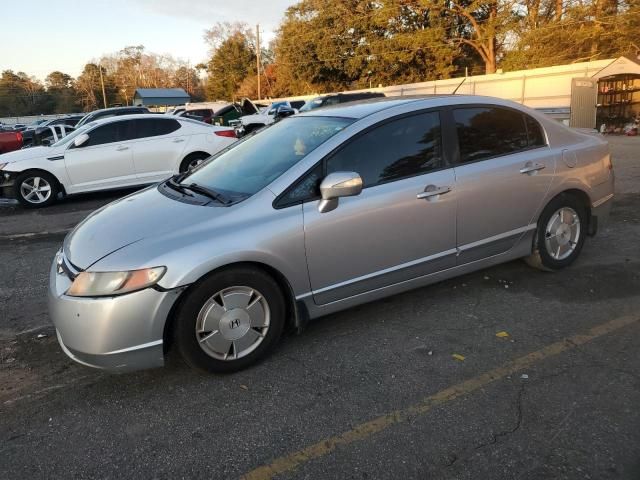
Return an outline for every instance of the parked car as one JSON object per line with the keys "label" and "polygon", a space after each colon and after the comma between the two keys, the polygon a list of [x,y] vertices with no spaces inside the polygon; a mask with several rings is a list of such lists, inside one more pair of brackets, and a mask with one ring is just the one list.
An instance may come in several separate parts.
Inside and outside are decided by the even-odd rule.
{"label": "parked car", "polygon": [[77,128],[83,125],[96,120],[109,117],[136,114],[147,114],[151,113],[147,107],[132,106],[130,107],[113,107],[94,111],[87,114],[75,125]]}
{"label": "parked car", "polygon": [[162,365],[165,352],[174,347],[193,366],[211,372],[233,372],[257,361],[274,347],[285,327],[300,330],[307,321],[366,302],[521,257],[540,268],[556,271],[570,265],[579,255],[587,234],[594,234],[607,218],[612,203],[614,178],[607,143],[600,137],[573,131],[539,113],[515,103],[494,98],[456,95],[424,98],[398,98],[318,109],[282,120],[260,134],[250,136],[190,172],[114,202],[87,218],[67,236],[50,271],[49,311],[64,353],[81,363],[118,372]]}
{"label": "parked car", "polygon": [[23,136],[22,132],[16,131],[0,131],[0,154],[14,151],[22,148],[23,142]]}
{"label": "parked car", "polygon": [[12,126],[12,130],[21,132],[28,128],[27,124],[17,123]]}
{"label": "parked car", "polygon": [[239,134],[242,135],[250,133],[265,126],[275,123],[276,119],[276,113],[281,109],[285,107],[291,109],[291,113],[297,113],[299,108],[304,105],[304,101],[276,101],[278,102],[273,102],[266,107],[258,110],[252,114],[241,116],[233,126],[237,129]]}
{"label": "parked car", "polygon": [[234,121],[238,120],[242,116],[257,112],[257,107],[250,100],[246,99],[240,103],[235,103],[226,106],[216,111],[213,120],[213,125],[226,126],[234,126]]}
{"label": "parked car", "polygon": [[36,145],[41,145],[43,139],[48,139],[51,135],[51,129],[48,127],[53,127],[59,125],[64,125],[70,127],[74,127],[85,115],[69,115],[66,116],[44,121],[23,131],[23,144],[24,148]]}
{"label": "parked car", "polygon": [[231,104],[225,101],[219,101],[215,102],[199,102],[187,104],[186,106],[177,108],[170,114],[177,116],[182,116],[203,121],[206,123],[213,124],[213,118],[218,110],[219,110]]}
{"label": "parked car", "polygon": [[309,111],[318,108],[345,103],[368,99],[385,97],[385,93],[375,92],[356,92],[354,93],[343,93],[320,96],[306,102],[300,109],[301,112]]}
{"label": "parked car", "polygon": [[176,173],[188,171],[213,154],[236,141],[234,130],[226,127],[215,127],[191,120],[150,114],[110,117],[88,123],[50,146],[33,147],[3,155],[0,165],[0,188],[13,188],[15,197],[26,207],[41,207],[49,205],[57,199],[59,193],[67,195],[85,192],[149,184],[163,180]]}

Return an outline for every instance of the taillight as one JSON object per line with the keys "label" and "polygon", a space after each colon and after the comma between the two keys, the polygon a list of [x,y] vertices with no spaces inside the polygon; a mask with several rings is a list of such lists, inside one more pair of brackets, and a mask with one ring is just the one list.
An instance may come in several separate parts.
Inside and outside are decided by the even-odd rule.
{"label": "taillight", "polygon": [[217,130],[213,133],[218,136],[225,137],[237,138],[235,130],[231,129],[227,130]]}
{"label": "taillight", "polygon": [[21,143],[23,142],[23,136],[21,132],[16,132],[16,140]]}

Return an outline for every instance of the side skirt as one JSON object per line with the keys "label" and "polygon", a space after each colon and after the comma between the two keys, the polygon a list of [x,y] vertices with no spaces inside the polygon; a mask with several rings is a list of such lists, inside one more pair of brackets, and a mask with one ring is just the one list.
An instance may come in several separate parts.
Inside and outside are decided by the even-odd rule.
{"label": "side skirt", "polygon": [[530,255],[532,250],[532,243],[535,229],[526,233],[512,249],[504,253],[474,261],[437,272],[376,289],[322,305],[315,304],[311,295],[299,299],[305,306],[310,319],[314,319],[362,304],[367,303],[383,298],[459,276]]}

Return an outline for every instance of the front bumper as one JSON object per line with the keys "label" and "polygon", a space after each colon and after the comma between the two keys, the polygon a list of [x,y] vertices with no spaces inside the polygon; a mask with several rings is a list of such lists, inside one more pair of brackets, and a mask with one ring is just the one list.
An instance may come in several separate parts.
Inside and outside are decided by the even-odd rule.
{"label": "front bumper", "polygon": [[56,329],[59,342],[64,352],[72,359],[84,365],[111,371],[122,372],[157,367],[164,365],[163,342],[164,327],[171,308],[179,296],[180,290],[174,290],[163,292],[150,288],[121,296],[96,298],[68,296],[64,294],[72,283],[67,273],[59,273],[55,261],[50,271],[49,312]]}
{"label": "front bumper", "polygon": [[15,198],[15,180],[19,173],[19,172],[8,171],[4,170],[0,170],[0,197],[5,198]]}

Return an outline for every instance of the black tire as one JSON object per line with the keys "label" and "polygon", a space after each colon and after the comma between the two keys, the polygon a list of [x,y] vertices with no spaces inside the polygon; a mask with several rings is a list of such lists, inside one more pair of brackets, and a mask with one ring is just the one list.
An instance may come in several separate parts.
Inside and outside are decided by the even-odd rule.
{"label": "black tire", "polygon": [[210,157],[210,155],[206,153],[193,153],[184,158],[180,166],[179,173],[185,173],[189,168],[192,163],[204,160]]}
{"label": "black tire", "polygon": [[[39,208],[48,206],[54,203],[57,199],[60,189],[57,179],[52,175],[46,172],[40,171],[28,171],[17,176],[14,186],[15,196],[18,201],[25,207],[30,208]],[[24,193],[30,189],[27,185],[33,185],[37,178],[46,183],[50,188],[47,197],[44,191],[39,195],[30,196]],[[41,200],[41,196],[46,196],[46,199]]]}
{"label": "black tire", "polygon": [[[231,373],[245,368],[255,363],[265,356],[277,343],[284,329],[286,312],[284,296],[278,284],[266,273],[258,269],[246,267],[238,267],[223,270],[211,274],[188,291],[177,312],[174,333],[174,342],[186,363],[195,368],[210,373]],[[260,293],[268,305],[269,325],[261,340],[253,350],[240,358],[219,359],[206,352],[196,334],[199,314],[211,300],[217,293],[231,287],[248,287]],[[227,329],[225,316],[216,325],[216,332]],[[226,314],[235,310],[231,308],[224,313]],[[199,335],[207,336],[207,332]],[[235,343],[231,350],[235,348]]]}
{"label": "black tire", "polygon": [[[568,194],[561,194],[553,199],[544,209],[539,218],[534,241],[533,251],[531,255],[524,259],[528,264],[535,268],[546,271],[558,271],[572,264],[579,255],[583,247],[588,228],[588,213],[586,208],[582,202],[575,196]],[[558,216],[558,212],[563,209],[568,209],[574,212],[578,219],[577,237],[575,238],[575,242],[568,242],[574,249],[563,258],[555,258],[559,256],[551,251],[546,240],[552,237],[547,231],[549,225],[553,218]]]}

